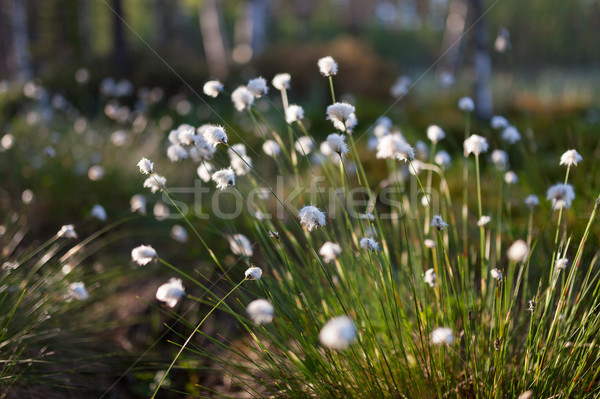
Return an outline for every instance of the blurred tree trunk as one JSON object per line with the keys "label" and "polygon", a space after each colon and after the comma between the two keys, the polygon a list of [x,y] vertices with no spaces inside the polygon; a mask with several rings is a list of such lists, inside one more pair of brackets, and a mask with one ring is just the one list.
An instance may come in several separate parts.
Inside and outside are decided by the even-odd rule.
{"label": "blurred tree trunk", "polygon": [[77,13],[78,19],[77,21],[79,33],[79,41],[81,55],[84,60],[90,59],[92,54],[92,18],[91,5],[89,0],[77,0]]}
{"label": "blurred tree trunk", "polygon": [[114,64],[117,69],[118,74],[126,76],[128,71],[128,54],[124,31],[122,4],[121,0],[113,0],[112,5],[114,17],[113,19],[114,23],[113,30],[113,50]]}
{"label": "blurred tree trunk", "polygon": [[449,3],[442,43],[442,53],[443,57],[437,74],[444,72],[450,73],[455,78],[462,56],[462,49],[465,45],[461,43],[462,36],[464,32],[467,15],[467,6],[463,0],[453,0]]}
{"label": "blurred tree trunk", "polygon": [[167,6],[165,0],[154,0],[154,5],[155,27],[154,29],[155,35],[154,41],[160,49],[165,46],[168,29],[168,17]]}
{"label": "blurred tree trunk", "polygon": [[241,63],[247,63],[252,57],[261,53],[265,49],[269,9],[269,0],[247,0],[246,6],[236,22],[234,36],[235,43],[234,54],[234,61]]}
{"label": "blurred tree trunk", "polygon": [[228,74],[228,67],[225,43],[225,39],[222,33],[221,27],[222,25],[219,7],[218,6],[218,0],[205,0],[199,2],[199,14],[200,26],[205,53],[207,61],[207,66],[210,78],[225,79]]}
{"label": "blurred tree trunk", "polygon": [[491,58],[487,47],[488,43],[488,35],[487,28],[483,14],[483,0],[468,0],[471,17],[470,19],[474,25],[473,27],[475,54],[474,52],[475,84],[475,111],[480,118],[487,119],[491,117],[493,112],[493,105],[491,85]]}
{"label": "blurred tree trunk", "polygon": [[0,10],[1,33],[0,48],[1,67],[3,74],[10,78],[21,81],[27,81],[33,77],[33,73],[29,48],[29,42],[26,7],[25,0],[2,0]]}

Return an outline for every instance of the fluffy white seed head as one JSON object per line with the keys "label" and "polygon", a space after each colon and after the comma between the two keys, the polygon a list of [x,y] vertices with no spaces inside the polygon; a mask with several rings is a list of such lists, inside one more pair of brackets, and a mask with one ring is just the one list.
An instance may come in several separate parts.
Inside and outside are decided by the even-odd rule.
{"label": "fluffy white seed head", "polygon": [[491,124],[492,128],[497,129],[502,129],[506,128],[509,124],[508,120],[504,117],[499,115],[496,115],[491,118]]}
{"label": "fluffy white seed head", "polygon": [[139,212],[142,215],[146,215],[146,206],[147,202],[145,196],[144,196],[140,194],[136,194],[131,197],[130,202],[130,211],[133,213]]}
{"label": "fluffy white seed head", "polygon": [[171,229],[170,235],[172,239],[173,239],[178,242],[184,243],[187,242],[188,238],[188,234],[186,230],[182,225],[176,224]]}
{"label": "fluffy white seed head", "polygon": [[319,254],[323,257],[323,262],[327,263],[331,262],[338,258],[342,251],[342,249],[340,245],[336,243],[332,242],[325,242],[319,250]]}
{"label": "fluffy white seed head", "polygon": [[446,169],[451,163],[451,157],[446,151],[442,150],[438,152],[437,152],[434,158],[434,162],[440,166],[441,168]]}
{"label": "fluffy white seed head", "polygon": [[68,287],[68,292],[70,297],[79,300],[85,300],[89,298],[89,295],[83,282],[72,282]]}
{"label": "fluffy white seed head", "polygon": [[399,99],[403,97],[408,94],[409,90],[411,89],[412,81],[411,77],[405,76],[401,76],[397,78],[397,79],[390,89],[390,94],[395,98]]}
{"label": "fluffy white seed head", "polygon": [[331,150],[336,153],[340,155],[346,155],[348,152],[348,147],[345,141],[345,137],[342,135],[333,133],[333,134],[328,135],[327,139],[327,143],[328,143]]}
{"label": "fluffy white seed head", "polygon": [[355,114],[355,107],[347,103],[343,102],[337,102],[327,107],[327,119],[331,121],[336,129],[345,132],[351,132],[357,123],[357,120]]}
{"label": "fluffy white seed head", "polygon": [[502,140],[503,140],[509,143],[509,144],[513,144],[517,142],[521,139],[521,137],[517,129],[513,126],[508,125],[510,126],[505,127],[501,135]]}
{"label": "fluffy white seed head", "polygon": [[264,299],[257,299],[248,304],[246,310],[248,316],[252,322],[258,325],[271,323],[274,317],[274,308],[272,304],[268,301]]}
{"label": "fluffy white seed head", "polygon": [[555,262],[555,267],[558,269],[566,269],[566,268],[568,264],[568,258],[557,258]]}
{"label": "fluffy white seed head", "polygon": [[434,240],[430,239],[425,239],[424,242],[424,244],[426,247],[431,249],[436,247],[436,244]]}
{"label": "fluffy white seed head", "polygon": [[513,171],[507,171],[504,176],[504,180],[507,184],[512,185],[517,183],[518,182],[518,178],[517,174]]}
{"label": "fluffy white seed head", "polygon": [[573,186],[569,184],[558,183],[552,186],[548,189],[546,194],[547,200],[552,201],[552,205],[554,210],[562,209],[567,209],[571,207],[572,202],[575,197]]}
{"label": "fluffy white seed head", "polygon": [[431,222],[431,226],[435,228],[439,231],[440,231],[447,227],[449,225],[448,224],[444,222],[441,215],[434,215],[432,218]]}
{"label": "fluffy white seed head", "polygon": [[231,95],[231,98],[235,108],[238,111],[243,111],[250,108],[253,104],[255,98],[252,92],[245,86],[240,86],[234,90]]}
{"label": "fluffy white seed head", "polygon": [[537,196],[532,194],[528,196],[527,196],[524,201],[526,205],[527,206],[531,209],[532,209],[539,205],[539,200]]}
{"label": "fluffy white seed head", "polygon": [[223,127],[216,125],[210,125],[204,128],[202,133],[203,137],[207,144],[211,145],[215,147],[219,144],[227,144],[228,140],[228,137]]}
{"label": "fluffy white seed head", "polygon": [[427,284],[431,287],[436,287],[437,283],[436,280],[438,279],[433,268],[429,269],[425,272],[424,281]]}
{"label": "fluffy white seed head", "polygon": [[267,94],[269,89],[266,80],[261,77],[250,79],[247,85],[247,89],[251,92],[254,97],[259,98]]}
{"label": "fluffy white seed head", "polygon": [[319,338],[322,345],[328,348],[336,350],[342,350],[347,348],[356,340],[357,334],[356,328],[352,320],[346,316],[339,316],[330,320],[324,325],[319,334]]}
{"label": "fluffy white seed head", "polygon": [[374,251],[379,251],[380,247],[378,242],[370,238],[366,237],[365,237],[360,240],[360,247],[363,249],[369,250],[373,252]]}
{"label": "fluffy white seed head", "polygon": [[272,80],[272,85],[278,90],[282,91],[290,88],[291,77],[289,73],[282,73],[275,75],[273,79]]}
{"label": "fluffy white seed head", "polygon": [[171,278],[168,282],[161,285],[157,290],[156,295],[156,299],[162,302],[165,302],[167,306],[172,308],[175,307],[181,297],[185,296],[185,289],[182,283],[182,280],[178,278]]}
{"label": "fluffy white seed head", "polygon": [[91,211],[90,214],[92,217],[97,219],[101,221],[105,221],[107,219],[107,215],[106,211],[104,207],[98,204],[97,204],[93,206]]}
{"label": "fluffy white seed head", "polygon": [[281,152],[281,148],[277,142],[273,140],[268,140],[263,143],[262,148],[266,155],[267,155],[274,158],[278,156]]}
{"label": "fluffy white seed head", "polygon": [[143,186],[143,187],[148,188],[150,189],[152,193],[156,193],[157,191],[161,191],[165,188],[166,182],[166,178],[162,176],[155,174],[154,175],[149,177],[144,181]]}
{"label": "fluffy white seed head", "polygon": [[307,136],[302,136],[298,138],[298,139],[295,143],[295,148],[298,153],[303,155],[307,155],[313,151],[314,150],[314,146],[313,142],[311,138]]}
{"label": "fluffy white seed head", "polygon": [[465,97],[460,98],[458,102],[458,108],[463,111],[466,112],[471,112],[474,110],[475,106],[473,100],[469,97],[465,96]]}
{"label": "fluffy white seed head", "polygon": [[406,142],[400,133],[393,133],[388,135],[381,137],[377,146],[377,150],[376,157],[382,159],[393,159],[407,162],[414,159],[415,155],[413,148]]}
{"label": "fluffy white seed head", "polygon": [[228,237],[229,244],[231,250],[234,255],[251,257],[253,255],[253,251],[251,243],[249,239],[245,236],[241,234],[235,234]]}
{"label": "fluffy white seed head", "polygon": [[431,343],[435,345],[439,345],[443,344],[450,345],[454,342],[454,335],[452,329],[445,327],[440,327],[435,329],[431,332],[430,337]]}
{"label": "fluffy white seed head", "polygon": [[432,125],[428,127],[427,132],[427,136],[432,143],[437,143],[441,140],[445,138],[445,133],[439,126],[435,125]]}
{"label": "fluffy white seed head", "polygon": [[181,161],[188,158],[189,156],[189,152],[182,146],[178,144],[174,144],[176,145],[170,145],[167,149],[167,155],[171,162],[176,162]]}
{"label": "fluffy white seed head", "polygon": [[285,110],[285,114],[287,123],[299,122],[300,121],[304,118],[304,111],[302,107],[298,105],[294,104],[290,104]]}
{"label": "fluffy white seed head", "polygon": [[495,268],[490,270],[490,276],[498,281],[501,281],[503,277],[502,271],[499,269]]}
{"label": "fluffy white seed head", "polygon": [[486,215],[484,215],[478,220],[477,225],[481,227],[486,225],[491,221],[491,217]]}
{"label": "fluffy white seed head", "polygon": [[212,175],[215,171],[214,167],[211,163],[207,162],[203,162],[198,166],[197,170],[197,174],[200,179],[205,182],[209,182],[211,179]]}
{"label": "fluffy white seed head", "polygon": [[245,155],[240,156],[242,157],[236,157],[231,159],[230,163],[231,167],[234,171],[237,176],[242,176],[247,174],[251,170],[252,162],[251,158]]}
{"label": "fluffy white seed head", "polygon": [[527,244],[524,240],[519,239],[510,246],[508,250],[507,255],[510,260],[514,262],[522,262],[526,260],[529,253],[529,248]]}
{"label": "fluffy white seed head", "polygon": [[60,237],[73,238],[77,239],[79,237],[78,236],[75,230],[74,225],[70,224],[68,225],[63,225],[59,231],[57,232],[57,236]]}
{"label": "fluffy white seed head", "polygon": [[508,155],[505,151],[497,149],[491,152],[491,159],[494,164],[498,170],[504,170],[507,168],[508,164]]}
{"label": "fluffy white seed head", "polygon": [[141,266],[145,266],[152,261],[158,258],[157,252],[155,251],[153,247],[146,245],[142,245],[133,249],[131,253],[132,259]]}
{"label": "fluffy white seed head", "polygon": [[487,140],[483,137],[474,134],[464,141],[464,147],[465,155],[467,156],[472,153],[477,156],[487,151],[488,149],[488,145]]}
{"label": "fluffy white seed head", "polygon": [[212,179],[216,184],[217,188],[220,190],[224,190],[230,187],[235,186],[235,171],[230,167],[228,168],[222,169],[212,174]]}
{"label": "fluffy white seed head", "polygon": [[216,80],[210,80],[205,83],[203,87],[203,93],[211,97],[216,98],[223,89],[223,85],[220,81]]}
{"label": "fluffy white seed head", "polygon": [[141,173],[144,174],[149,174],[153,173],[153,169],[154,165],[151,161],[146,158],[141,158],[137,165],[139,168]]}
{"label": "fluffy white seed head", "polygon": [[260,280],[262,276],[262,269],[258,267],[252,266],[246,270],[245,273],[245,278],[248,280]]}
{"label": "fluffy white seed head", "polygon": [[329,76],[336,75],[338,71],[338,65],[336,61],[330,56],[326,56],[318,60],[318,65],[320,72],[323,76]]}
{"label": "fluffy white seed head", "polygon": [[575,165],[575,167],[578,163],[578,162],[582,161],[582,157],[575,149],[571,149],[562,154],[561,158],[560,159],[560,165],[564,165],[569,166]]}
{"label": "fluffy white seed head", "polygon": [[300,221],[302,225],[306,227],[309,232],[316,228],[318,228],[326,225],[326,217],[325,213],[315,206],[310,205],[308,206],[304,206],[299,212]]}

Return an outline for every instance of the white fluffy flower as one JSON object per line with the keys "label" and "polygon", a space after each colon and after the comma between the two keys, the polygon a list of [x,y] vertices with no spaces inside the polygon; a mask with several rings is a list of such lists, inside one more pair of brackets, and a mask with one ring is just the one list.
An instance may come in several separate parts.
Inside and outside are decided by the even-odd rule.
{"label": "white fluffy flower", "polygon": [[345,349],[351,345],[355,340],[357,335],[357,330],[352,320],[346,316],[339,316],[330,320],[324,325],[319,334],[319,338],[322,345],[331,349],[340,350]]}
{"label": "white fluffy flower", "polygon": [[271,323],[274,317],[274,308],[272,304],[268,301],[264,299],[257,299],[248,304],[246,311],[248,316],[252,322],[258,325]]}
{"label": "white fluffy flower", "polygon": [[325,242],[319,250],[319,254],[323,257],[323,262],[327,263],[331,262],[338,258],[342,251],[342,249],[340,245],[336,243],[332,242]]}
{"label": "white fluffy flower", "polygon": [[531,209],[532,209],[539,205],[539,200],[537,196],[532,194],[528,196],[527,196],[524,201],[526,205],[527,206]]}
{"label": "white fluffy flower", "polygon": [[142,266],[146,265],[152,261],[158,258],[157,252],[150,246],[145,245],[141,245],[133,249],[131,253],[132,259],[137,263]]}
{"label": "white fluffy flower", "polygon": [[228,189],[226,188],[235,186],[235,174],[232,168],[231,167],[222,169],[212,174],[212,179],[216,184],[218,189],[223,190]]}
{"label": "white fluffy flower", "polygon": [[79,238],[75,230],[74,225],[70,224],[68,225],[63,225],[59,231],[57,233],[57,237],[75,238],[75,239]]}
{"label": "white fluffy flower", "polygon": [[262,269],[258,267],[252,266],[246,270],[245,273],[245,278],[248,280],[260,280],[262,276]]}
{"label": "white fluffy flower", "polygon": [[414,159],[415,154],[412,148],[404,139],[400,133],[393,133],[380,138],[377,147],[376,157],[382,159],[394,159],[407,162]]}
{"label": "white fluffy flower", "polygon": [[298,105],[294,104],[290,104],[285,110],[285,114],[287,123],[292,124],[290,123],[301,121],[304,117],[304,111],[302,107]]}
{"label": "white fluffy flower", "polygon": [[241,234],[235,234],[228,237],[229,244],[231,250],[234,255],[251,257],[253,255],[253,251],[252,246],[249,239],[245,236]]}
{"label": "white fluffy flower", "polygon": [[205,127],[202,133],[203,137],[207,144],[211,145],[215,147],[219,144],[227,144],[228,140],[228,137],[223,127],[216,125],[210,125]]}
{"label": "white fluffy flower", "polygon": [[458,108],[463,111],[466,112],[471,112],[474,110],[475,106],[473,100],[469,97],[465,96],[465,97],[460,98],[458,102]]}
{"label": "white fluffy flower", "polygon": [[305,226],[310,233],[314,228],[318,228],[326,225],[326,214],[316,207],[311,205],[305,206],[299,211],[299,215],[301,224]]}
{"label": "white fluffy flower", "polygon": [[347,103],[343,102],[337,102],[327,107],[327,119],[331,121],[336,129],[342,131],[351,131],[356,124],[357,120],[355,114],[355,107]]}
{"label": "white fluffy flower", "polygon": [[211,179],[212,175],[215,171],[214,167],[211,163],[207,162],[202,162],[198,167],[196,172],[198,176],[201,180],[205,182],[209,182]]}
{"label": "white fluffy flower", "polygon": [[85,300],[89,298],[89,295],[83,282],[72,282],[68,287],[69,296],[78,300]]}
{"label": "white fluffy flower", "polygon": [[436,281],[437,279],[434,269],[430,268],[425,272],[424,281],[427,284],[431,287],[436,287],[437,283]]}
{"label": "white fluffy flower", "polygon": [[555,262],[555,267],[558,269],[566,269],[566,268],[568,264],[568,258],[557,258]]}
{"label": "white fluffy flower", "polygon": [[205,83],[203,87],[203,93],[211,97],[216,98],[223,89],[223,85],[220,81],[216,80],[210,80]]}
{"label": "white fluffy flower", "polygon": [[515,184],[518,182],[518,178],[517,174],[513,171],[509,171],[505,173],[504,177],[504,181],[508,184],[510,185]]}
{"label": "white fluffy flower", "polygon": [[486,225],[491,221],[491,217],[486,215],[484,215],[478,220],[477,225],[481,227]]}
{"label": "white fluffy flower", "polygon": [[240,86],[234,90],[231,95],[231,98],[235,108],[239,111],[243,111],[250,108],[253,105],[255,96],[253,94],[246,86]]}
{"label": "white fluffy flower", "polygon": [[272,86],[281,91],[285,90],[290,88],[291,77],[289,73],[281,73],[276,75],[275,75],[273,79],[272,80]]}
{"label": "white fluffy flower", "polygon": [[395,82],[390,89],[390,93],[393,97],[397,98],[401,98],[405,96],[409,91],[411,87],[412,81],[408,76],[400,76]]}
{"label": "white fluffy flower", "polygon": [[259,98],[267,94],[269,89],[266,80],[261,77],[250,79],[247,85],[247,89],[251,92],[254,97]]}
{"label": "white fluffy flower", "polygon": [[491,124],[492,128],[497,129],[502,129],[508,126],[509,124],[508,120],[504,117],[499,115],[496,115],[491,118]]}
{"label": "white fluffy flower", "polygon": [[466,155],[472,153],[478,156],[482,153],[486,152],[488,149],[488,145],[487,140],[483,137],[474,134],[464,141],[464,149]]}
{"label": "white fluffy flower", "polygon": [[318,60],[318,65],[320,72],[323,76],[327,76],[336,75],[338,71],[338,65],[334,59],[330,56],[326,56]]}
{"label": "white fluffy flower", "polygon": [[230,164],[236,175],[241,176],[246,175],[251,170],[252,162],[251,158],[245,155],[240,156],[242,157],[236,157],[231,159]]}
{"label": "white fluffy flower", "polygon": [[526,260],[529,253],[529,248],[526,242],[520,239],[519,239],[510,246],[508,250],[507,255],[510,260],[514,262],[522,262]]}
{"label": "white fluffy flower", "polygon": [[429,155],[429,149],[428,145],[424,142],[420,140],[418,140],[415,144],[415,148],[416,156],[421,159],[425,160],[428,159]]}
{"label": "white fluffy flower", "polygon": [[428,248],[433,249],[431,248],[435,248],[436,244],[434,240],[430,239],[425,239],[424,241],[424,245]]}
{"label": "white fluffy flower", "polygon": [[557,210],[561,208],[566,209],[570,208],[571,204],[575,197],[573,186],[569,184],[558,183],[550,187],[547,191],[546,195],[548,200],[552,201],[553,210]]}
{"label": "white fluffy flower", "polygon": [[146,199],[143,195],[139,194],[136,194],[131,197],[130,202],[130,211],[134,213],[137,212],[141,214],[142,215],[146,215],[146,203],[147,203]]}
{"label": "white fluffy flower", "polygon": [[170,145],[167,150],[167,155],[171,162],[177,162],[188,158],[189,154],[187,150],[182,146],[178,144],[174,144],[176,145]]}
{"label": "white fluffy flower", "polygon": [[431,332],[430,337],[431,343],[437,345],[444,344],[451,345],[454,341],[454,335],[452,329],[444,327],[440,327],[435,329]]}
{"label": "white fluffy flower", "polygon": [[167,306],[172,308],[175,307],[180,298],[185,295],[185,290],[182,283],[182,280],[178,278],[171,278],[168,282],[161,285],[157,290],[156,295],[156,299],[162,302],[165,302]]}
{"label": "white fluffy flower", "polygon": [[141,158],[137,165],[139,168],[141,173],[144,174],[149,174],[153,173],[153,169],[154,165],[151,161],[146,158]]}
{"label": "white fluffy flower", "polygon": [[331,150],[337,154],[344,155],[348,153],[348,147],[345,141],[345,136],[333,133],[327,136],[327,142]]}
{"label": "white fluffy flower", "polygon": [[509,144],[513,144],[517,142],[521,139],[521,137],[517,129],[513,126],[508,125],[510,126],[505,127],[501,135],[502,140],[503,140],[509,143]]}
{"label": "white fluffy flower", "polygon": [[573,165],[577,166],[578,162],[582,161],[582,157],[576,150],[572,149],[567,151],[563,153],[560,159],[560,165],[564,165],[569,166]]}
{"label": "white fluffy flower", "polygon": [[101,221],[105,221],[107,219],[107,215],[106,211],[104,207],[98,204],[97,204],[92,207],[90,214],[90,215],[95,218]]}
{"label": "white fluffy flower", "polygon": [[432,143],[437,143],[441,140],[445,138],[445,133],[439,126],[435,125],[432,125],[428,127],[427,132],[427,136]]}
{"label": "white fluffy flower", "polygon": [[157,201],[154,206],[153,209],[153,213],[156,219],[159,221],[165,220],[170,215],[170,211],[168,206],[163,202],[161,201]]}
{"label": "white fluffy flower", "polygon": [[443,168],[447,168],[450,165],[451,161],[451,157],[446,151],[442,150],[438,152],[437,152],[434,158],[435,163],[439,165],[439,166]]}
{"label": "white fluffy flower", "polygon": [[281,152],[281,148],[278,143],[273,140],[268,140],[263,143],[262,148],[266,155],[267,155],[274,158],[278,156]]}
{"label": "white fluffy flower", "polygon": [[497,149],[491,152],[491,159],[494,164],[498,170],[504,170],[507,168],[508,162],[508,155],[505,151]]}
{"label": "white fluffy flower", "polygon": [[150,189],[152,193],[155,193],[164,189],[166,184],[166,178],[162,176],[155,174],[153,176],[149,177],[144,181],[143,186],[143,187],[148,188]]}
{"label": "white fluffy flower", "polygon": [[431,226],[435,228],[439,231],[443,230],[444,228],[448,226],[448,224],[444,222],[444,221],[441,216],[442,215],[434,215],[432,218],[431,222]]}
{"label": "white fluffy flower", "polygon": [[379,243],[371,238],[365,237],[360,240],[360,247],[371,251],[379,251]]}
{"label": "white fluffy flower", "polygon": [[173,226],[171,230],[170,235],[175,241],[183,243],[187,242],[188,238],[188,234],[186,230],[183,226],[177,224]]}
{"label": "white fluffy flower", "polygon": [[307,155],[313,151],[314,150],[314,146],[313,142],[311,138],[307,136],[302,136],[298,138],[298,139],[295,143],[295,147],[296,151],[303,155]]}
{"label": "white fluffy flower", "polygon": [[503,276],[502,271],[496,268],[490,270],[490,276],[495,279],[499,281],[502,280]]}

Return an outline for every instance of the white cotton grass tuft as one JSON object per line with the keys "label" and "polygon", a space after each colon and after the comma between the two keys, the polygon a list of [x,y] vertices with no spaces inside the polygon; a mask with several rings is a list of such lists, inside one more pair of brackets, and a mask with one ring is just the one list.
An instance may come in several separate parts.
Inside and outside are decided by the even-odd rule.
{"label": "white cotton grass tuft", "polygon": [[481,227],[482,227],[486,225],[491,221],[491,217],[486,215],[484,215],[478,220],[477,225]]}
{"label": "white cotton grass tuft", "polygon": [[178,162],[187,159],[189,156],[189,152],[182,146],[178,144],[171,144],[167,149],[167,155],[171,162]]}
{"label": "white cotton grass tuft", "polygon": [[405,76],[399,76],[390,89],[390,94],[395,98],[400,99],[409,93],[410,88],[411,90],[412,80],[409,76]]}
{"label": "white cotton grass tuft", "polygon": [[435,156],[434,157],[434,162],[438,165],[443,169],[445,169],[449,167],[451,163],[451,158],[447,151],[442,150],[438,152],[437,152]]}
{"label": "white cotton grass tuft", "polygon": [[234,255],[241,256],[252,257],[253,253],[252,245],[250,241],[245,235],[241,234],[234,234],[227,237],[230,247],[231,251]]}
{"label": "white cotton grass tuft", "polygon": [[533,210],[533,208],[537,207],[539,204],[539,200],[537,196],[533,194],[530,195],[529,195],[525,198],[524,202],[526,206]]}
{"label": "white cotton grass tuft", "polygon": [[325,213],[318,208],[312,205],[308,205],[303,207],[299,212],[300,222],[310,233],[313,229],[321,227],[326,225],[326,217]]}
{"label": "white cotton grass tuft", "polygon": [[211,145],[215,147],[219,144],[227,144],[228,140],[228,137],[223,127],[218,125],[209,125],[204,128],[202,135],[207,144]]}
{"label": "white cotton grass tuft", "polygon": [[204,84],[203,89],[204,94],[211,97],[216,98],[223,89],[223,85],[220,81],[216,80],[211,80],[209,81],[208,81]]}
{"label": "white cotton grass tuft", "polygon": [[326,242],[320,247],[319,253],[323,258],[324,263],[329,263],[337,259],[341,253],[342,249],[340,245],[336,243],[332,242]]}
{"label": "white cotton grass tuft", "polygon": [[102,179],[105,175],[105,171],[103,167],[99,165],[94,165],[89,168],[88,173],[88,178],[93,181],[97,181]]}
{"label": "white cotton grass tuft", "polygon": [[509,259],[514,262],[522,262],[526,260],[529,254],[529,247],[524,240],[519,239],[512,244],[507,251],[507,255]]}
{"label": "white cotton grass tuft", "polygon": [[555,267],[560,270],[565,269],[567,268],[569,259],[562,257],[564,258],[560,258],[556,259],[555,263]]}
{"label": "white cotton grass tuft", "polygon": [[275,75],[271,82],[273,86],[274,87],[278,90],[283,91],[289,89],[290,89],[291,75],[288,73],[281,73],[276,75]]}
{"label": "white cotton grass tuft", "polygon": [[166,182],[166,178],[162,176],[155,174],[153,174],[153,175],[149,177],[144,181],[143,186],[143,187],[148,188],[150,189],[152,193],[156,193],[157,191],[161,191],[165,188]]}
{"label": "white cotton grass tuft", "polygon": [[357,331],[353,321],[348,316],[339,316],[331,319],[323,326],[319,334],[319,339],[322,345],[328,348],[336,350],[342,350],[348,348],[356,339],[357,335]]}
{"label": "white cotton grass tuft", "polygon": [[249,267],[245,272],[245,278],[248,280],[260,280],[262,277],[262,269],[258,267],[254,266]]}
{"label": "white cotton grass tuft", "polygon": [[320,59],[319,59],[317,63],[321,74],[324,76],[329,76],[336,75],[338,71],[338,65],[336,61],[330,56],[327,56]]}
{"label": "white cotton grass tuft", "polygon": [[436,242],[434,240],[430,239],[425,239],[424,241],[424,245],[428,248],[432,249],[436,247]]}
{"label": "white cotton grass tuft", "polygon": [[504,180],[507,184],[512,185],[517,183],[518,182],[518,178],[517,174],[513,171],[507,171],[504,176]]}
{"label": "white cotton grass tuft", "polygon": [[131,253],[132,260],[139,264],[140,266],[144,266],[158,258],[157,252],[155,251],[153,247],[146,245],[142,245],[133,249]]}
{"label": "white cotton grass tuft", "polygon": [[231,98],[235,108],[238,111],[243,111],[251,108],[254,103],[255,98],[252,92],[245,86],[240,86],[234,90],[231,95]]}
{"label": "white cotton grass tuft", "polygon": [[246,308],[247,315],[253,323],[257,325],[267,324],[271,323],[273,319],[275,314],[273,305],[268,301],[264,299],[257,299],[248,304]]}
{"label": "white cotton grass tuft", "polygon": [[149,160],[148,159],[143,157],[138,163],[137,165],[139,169],[142,174],[149,174],[153,173],[154,164]]}
{"label": "white cotton grass tuft", "polygon": [[235,186],[235,172],[230,166],[229,168],[225,168],[213,173],[212,178],[216,185],[219,190],[224,190],[230,187]]}
{"label": "white cotton grass tuft", "polygon": [[552,205],[554,210],[567,209],[571,207],[572,202],[575,198],[574,190],[572,185],[568,184],[559,183],[552,186],[548,189],[546,194],[547,200],[552,201]]}
{"label": "white cotton grass tuft", "polygon": [[460,98],[458,102],[458,108],[462,111],[467,112],[471,112],[475,109],[475,105],[473,101],[470,97],[466,96],[461,98]]}
{"label": "white cotton grass tuft", "polygon": [[295,142],[294,146],[297,152],[303,155],[307,155],[313,151],[314,149],[314,144],[312,140],[309,136],[302,136],[298,138],[299,139]]}
{"label": "white cotton grass tuft", "polygon": [[241,176],[245,175],[250,171],[252,166],[252,162],[251,158],[246,155],[242,155],[241,157],[236,156],[230,160],[231,167],[234,171],[237,176]]}
{"label": "white cotton grass tuft", "polygon": [[490,123],[492,128],[497,129],[503,129],[510,125],[509,124],[508,120],[504,117],[499,115],[494,115],[496,116],[492,116]]}
{"label": "white cotton grass tuft", "polygon": [[497,149],[491,152],[491,159],[494,164],[498,170],[504,170],[507,168],[508,164],[508,155],[505,151]]}
{"label": "white cotton grass tuft", "polygon": [[404,139],[400,133],[393,133],[380,138],[377,147],[376,157],[380,159],[394,159],[402,161],[409,161],[414,159],[415,154],[412,148]]}
{"label": "white cotton grass tuft", "polygon": [[427,136],[430,141],[435,144],[436,144],[441,140],[445,138],[445,133],[439,126],[435,125],[432,125],[428,127],[427,132]]}
{"label": "white cotton grass tuft", "polygon": [[519,141],[521,137],[517,129],[513,126],[509,125],[503,129],[501,136],[501,139],[509,143],[510,144],[514,144]]}
{"label": "white cotton grass tuft", "polygon": [[371,238],[365,237],[361,239],[359,244],[362,249],[370,250],[371,252],[375,251],[379,251],[380,249],[379,243]]}
{"label": "white cotton grass tuft", "polygon": [[487,151],[488,149],[488,145],[487,141],[484,137],[474,134],[464,141],[464,145],[465,157],[472,153],[477,156]]}
{"label": "white cotton grass tuft", "polygon": [[277,142],[273,140],[267,140],[263,143],[262,148],[263,150],[266,155],[273,158],[277,157],[281,152],[281,148]]}
{"label": "white cotton grass tuft", "polygon": [[95,218],[101,221],[106,221],[107,217],[107,214],[105,209],[102,205],[96,204],[92,207],[92,209],[90,213],[91,217]]}
{"label": "white cotton grass tuft", "polygon": [[439,231],[443,230],[444,228],[448,227],[448,224],[444,222],[444,221],[441,215],[434,215],[432,218],[431,223],[431,227],[433,227]]}
{"label": "white cotton grass tuft", "polygon": [[490,276],[494,279],[498,281],[501,281],[503,277],[502,271],[499,269],[495,268],[490,270]]}
{"label": "white cotton grass tuft", "polygon": [[267,94],[269,89],[269,88],[265,79],[261,77],[250,79],[246,87],[251,92],[254,97],[259,98]]}
{"label": "white cotton grass tuft", "polygon": [[199,178],[206,183],[210,181],[213,173],[215,172],[215,168],[214,167],[211,163],[207,162],[203,162],[198,166],[196,171]]}
{"label": "white cotton grass tuft", "polygon": [[158,288],[155,296],[158,301],[165,302],[168,307],[172,308],[176,306],[180,298],[185,297],[185,289],[183,285],[182,280],[178,278],[171,278],[168,282],[163,284]]}
{"label": "white cotton grass tuft", "polygon": [[351,132],[357,123],[357,120],[355,114],[355,107],[350,104],[343,102],[337,102],[327,107],[327,119],[331,121],[336,129],[345,132]]}
{"label": "white cotton grass tuft", "polygon": [[169,208],[165,203],[161,201],[157,201],[154,206],[153,209],[153,213],[156,219],[156,220],[160,221],[164,220],[168,217],[170,216],[170,212]]}
{"label": "white cotton grass tuft", "polygon": [[454,334],[451,328],[443,327],[438,327],[431,332],[430,337],[431,343],[435,345],[439,345],[443,344],[450,345],[454,342]]}
{"label": "white cotton grass tuft", "polygon": [[327,136],[327,142],[331,150],[335,153],[341,155],[345,155],[349,152],[348,147],[345,141],[345,136],[338,134],[334,133]]}
{"label": "white cotton grass tuft", "polygon": [[419,140],[415,142],[415,149],[416,157],[420,158],[420,159],[424,160],[428,159],[429,155],[429,149],[428,145],[424,142],[420,140]]}
{"label": "white cotton grass tuft", "polygon": [[302,107],[298,105],[294,104],[290,104],[285,110],[285,112],[286,122],[290,124],[301,121],[304,117],[304,111]]}
{"label": "white cotton grass tuft", "polygon": [[183,243],[187,242],[188,238],[188,234],[186,230],[182,225],[176,224],[171,229],[170,235],[172,239],[178,242]]}
{"label": "white cotton grass tuft", "polygon": [[69,283],[68,290],[69,297],[79,300],[85,300],[89,298],[89,295],[84,283],[82,282],[74,282],[70,284]]}
{"label": "white cotton grass tuft", "polygon": [[59,231],[56,233],[57,237],[73,238],[77,240],[78,236],[75,230],[74,225],[70,224],[68,225],[63,225]]}
{"label": "white cotton grass tuft", "polygon": [[130,211],[133,213],[138,213],[142,215],[146,215],[147,212],[146,209],[147,202],[145,197],[141,194],[136,194],[131,197],[130,202]]}
{"label": "white cotton grass tuft", "polygon": [[437,277],[434,270],[435,269],[430,268],[425,272],[424,281],[428,285],[433,288],[437,286],[437,281],[436,283]]}
{"label": "white cotton grass tuft", "polygon": [[562,155],[560,159],[560,165],[571,166],[573,165],[577,166],[578,162],[582,161],[582,157],[575,149],[571,149],[562,154]]}

